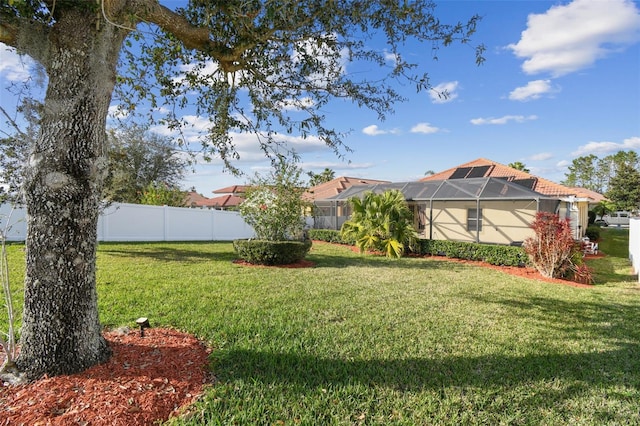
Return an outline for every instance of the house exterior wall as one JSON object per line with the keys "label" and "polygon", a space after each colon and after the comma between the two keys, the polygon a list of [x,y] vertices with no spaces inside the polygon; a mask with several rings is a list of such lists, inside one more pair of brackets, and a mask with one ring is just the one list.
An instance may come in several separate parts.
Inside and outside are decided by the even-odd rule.
{"label": "house exterior wall", "polygon": [[588,215],[589,205],[587,201],[566,201],[561,203],[558,213],[561,219],[569,219],[574,238],[577,240],[582,238],[585,234],[588,226]]}
{"label": "house exterior wall", "polygon": [[[519,243],[532,236],[533,232],[530,227],[535,217],[537,210],[537,203],[532,200],[510,200],[506,201],[482,201],[479,206],[482,211],[481,228],[478,232],[468,227],[468,214],[470,209],[476,210],[477,206],[476,201],[437,201],[430,207],[428,203],[424,205],[426,219],[421,234],[422,238],[441,240],[464,241],[497,244],[506,244]],[[420,205],[414,211],[423,209]]]}

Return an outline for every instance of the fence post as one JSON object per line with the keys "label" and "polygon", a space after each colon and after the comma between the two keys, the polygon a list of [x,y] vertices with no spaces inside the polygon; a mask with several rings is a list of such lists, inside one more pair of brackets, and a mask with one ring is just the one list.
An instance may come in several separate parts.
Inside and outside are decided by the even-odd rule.
{"label": "fence post", "polygon": [[632,265],[632,269],[633,273],[638,275],[638,282],[640,282],[640,218],[631,218],[629,225],[629,258]]}

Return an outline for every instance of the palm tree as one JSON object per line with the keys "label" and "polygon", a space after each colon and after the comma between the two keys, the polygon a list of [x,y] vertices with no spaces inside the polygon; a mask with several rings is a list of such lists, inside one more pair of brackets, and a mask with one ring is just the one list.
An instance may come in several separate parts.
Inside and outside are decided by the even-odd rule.
{"label": "palm tree", "polygon": [[389,257],[401,257],[405,250],[405,246],[409,248],[413,248],[418,239],[418,235],[413,226],[413,216],[401,192],[397,190],[390,190],[380,194],[375,194],[371,192],[366,193],[362,199],[354,198],[350,200],[353,212],[349,221],[345,222],[342,227],[341,231],[343,238],[353,238],[361,252],[372,249],[382,251]]}

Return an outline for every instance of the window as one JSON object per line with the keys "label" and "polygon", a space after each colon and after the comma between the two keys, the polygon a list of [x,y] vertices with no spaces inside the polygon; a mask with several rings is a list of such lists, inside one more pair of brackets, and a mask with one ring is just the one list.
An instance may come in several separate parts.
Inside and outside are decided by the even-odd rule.
{"label": "window", "polygon": [[468,231],[482,231],[482,209],[473,208],[467,210],[467,227]]}

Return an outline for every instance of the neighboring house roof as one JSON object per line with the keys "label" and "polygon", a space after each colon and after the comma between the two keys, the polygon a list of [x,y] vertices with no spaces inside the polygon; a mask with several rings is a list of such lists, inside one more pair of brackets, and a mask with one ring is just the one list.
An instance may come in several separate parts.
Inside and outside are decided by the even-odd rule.
{"label": "neighboring house roof", "polygon": [[302,196],[303,199],[307,201],[311,201],[330,198],[353,186],[360,185],[368,185],[382,183],[389,183],[389,181],[349,177],[342,176],[315,186],[308,189]]}
{"label": "neighboring house roof", "polygon": [[228,195],[221,196],[212,198],[208,200],[208,206],[212,207],[225,208],[236,207],[240,205],[244,200],[244,198],[233,195]]}
{"label": "neighboring house roof", "polygon": [[200,207],[205,205],[205,204],[209,199],[194,191],[189,191],[187,195],[186,205],[192,207]]}
{"label": "neighboring house roof", "polygon": [[192,191],[187,193],[187,206],[193,207],[226,208],[238,206],[243,200],[243,198],[237,196],[231,195],[226,195],[218,197],[210,198],[205,197],[195,192]]}
{"label": "neighboring house roof", "polygon": [[574,196],[588,198],[592,198],[581,188],[570,188],[520,170],[483,158],[474,160],[421,179],[420,181],[472,178],[481,177],[491,177],[502,178],[507,180],[524,186],[538,193],[553,197]]}
{"label": "neighboring house roof", "polygon": [[584,198],[589,198],[591,199],[590,203],[596,204],[607,199],[604,195],[586,188],[574,187],[570,188],[576,191],[578,197]]}
{"label": "neighboring house roof", "polygon": [[244,194],[249,186],[247,185],[233,185],[226,187],[222,188],[212,191],[214,194]]}

